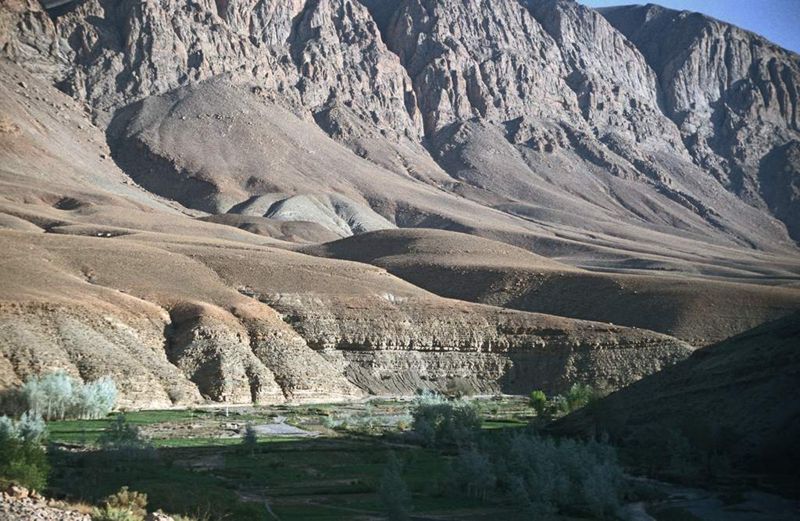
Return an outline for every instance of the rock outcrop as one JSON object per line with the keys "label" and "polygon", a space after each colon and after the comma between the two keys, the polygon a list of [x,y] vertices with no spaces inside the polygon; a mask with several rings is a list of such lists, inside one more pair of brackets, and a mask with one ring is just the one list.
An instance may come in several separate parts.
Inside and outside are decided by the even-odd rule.
{"label": "rock outcrop", "polygon": [[[800,100],[800,57],[777,46],[755,34],[696,13],[680,12],[650,5],[634,7],[608,8],[600,12],[638,47],[659,78],[665,114],[675,122],[696,162],[717,177],[724,186],[755,206],[768,208],[786,223],[795,241],[800,235],[795,218],[798,199],[794,185],[800,172],[795,161],[790,175],[775,175],[769,165],[765,176],[760,168],[764,159],[800,137],[800,116],[797,111]],[[772,194],[778,191],[789,192],[795,212],[787,212],[782,204],[776,205]]]}
{"label": "rock outcrop", "polygon": [[[468,376],[478,391],[523,392],[532,385],[558,392],[576,381],[589,381],[616,388],[686,357],[691,347],[673,338],[649,332],[452,301],[431,295],[378,269],[361,264],[315,258],[268,247],[213,240],[187,244],[164,236],[163,241],[131,236],[104,238],[21,232],[0,232],[6,277],[0,297],[0,380],[4,387],[16,384],[29,375],[62,369],[84,380],[110,374],[122,389],[122,404],[155,407],[198,402],[201,398],[224,403],[266,403],[351,398],[369,394],[413,394],[418,388],[443,389],[456,378]],[[22,257],[11,252],[21,249],[36,254]]]}
{"label": "rock outcrop", "polygon": [[[646,228],[715,243],[770,250],[792,248],[785,226],[793,227],[796,198],[786,203],[766,194],[792,186],[768,171],[759,174],[760,161],[776,147],[796,139],[796,57],[749,33],[698,15],[680,14],[663,9],[594,11],[569,0],[470,2],[407,0],[396,2],[341,0],[329,2],[287,0],[266,5],[255,0],[144,3],[86,0],[52,13],[52,21],[37,2],[7,2],[2,19],[7,34],[3,53],[91,107],[96,121],[106,125],[120,108],[156,95],[183,99],[186,87],[214,78],[226,89],[243,87],[322,130],[360,156],[375,179],[393,174],[418,181],[406,200],[397,200],[397,190],[375,190],[360,181],[347,191],[357,203],[362,198],[388,221],[404,225],[437,222],[442,226],[477,227],[462,217],[479,210],[461,207],[442,192],[452,192],[512,216],[505,222],[479,226],[489,229],[520,227],[503,238],[523,244],[542,231],[529,223],[532,216],[550,232],[592,221],[594,230],[617,238],[620,223],[631,229],[623,233],[648,243]],[[133,138],[114,150],[132,173],[158,163],[159,176],[172,168],[196,179],[185,186],[171,179],[147,187],[203,211],[223,212],[252,196],[275,192],[297,193],[297,183],[282,171],[279,179],[262,179],[252,167],[241,181],[228,179],[239,174],[181,161],[180,141],[168,143],[168,155],[147,143],[143,166],[125,160],[142,142]],[[211,106],[185,117],[220,118],[221,133],[242,131],[224,108]],[[317,168],[304,167],[306,176],[330,192],[340,192]],[[662,31],[665,51],[638,36]],[[248,157],[250,143],[230,144],[233,155]],[[488,147],[501,161],[493,162],[472,155]],[[726,51],[716,52],[718,38],[727,38]],[[597,248],[590,235],[578,239]],[[696,40],[706,27],[710,40]],[[245,111],[244,121],[261,116]],[[400,219],[399,207],[413,214]],[[256,126],[254,137],[269,132]],[[439,193],[416,194],[434,187]],[[289,118],[273,113],[265,119]]]}
{"label": "rock outcrop", "polygon": [[642,328],[674,336],[696,347],[712,344],[768,321],[800,310],[800,289],[685,277],[603,273],[580,270],[505,244],[464,234],[435,230],[384,230],[322,244],[303,246],[298,251],[320,256],[364,262],[378,266],[411,283],[441,296],[515,309]]}

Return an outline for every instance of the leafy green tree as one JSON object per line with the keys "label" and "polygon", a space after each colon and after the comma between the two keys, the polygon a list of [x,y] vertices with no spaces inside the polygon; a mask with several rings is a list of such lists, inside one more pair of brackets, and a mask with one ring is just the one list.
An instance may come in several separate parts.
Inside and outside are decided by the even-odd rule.
{"label": "leafy green tree", "polygon": [[475,406],[463,400],[449,401],[436,399],[432,400],[425,399],[418,402],[412,412],[412,432],[427,446],[465,445],[473,441],[481,425],[480,416]]}
{"label": "leafy green tree", "polygon": [[572,412],[589,404],[595,397],[595,390],[590,386],[585,384],[575,383],[571,387],[567,393],[566,397],[568,408],[568,412]]}
{"label": "leafy green tree", "polygon": [[537,415],[542,416],[546,412],[548,401],[546,394],[541,390],[536,390],[530,393],[529,399],[529,403],[534,410],[536,411]]}

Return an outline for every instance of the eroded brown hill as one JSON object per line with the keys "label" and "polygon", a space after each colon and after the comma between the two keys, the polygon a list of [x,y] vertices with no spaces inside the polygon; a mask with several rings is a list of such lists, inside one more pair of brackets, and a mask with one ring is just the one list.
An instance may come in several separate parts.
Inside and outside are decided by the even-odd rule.
{"label": "eroded brown hill", "polygon": [[698,347],[714,343],[800,309],[800,288],[780,286],[780,280],[769,286],[756,278],[738,282],[680,275],[632,274],[592,272],[575,268],[502,243],[454,232],[417,229],[373,232],[328,243],[303,247],[299,250],[310,254],[370,263],[418,286],[442,296],[516,309],[645,328],[674,336]]}
{"label": "eroded brown hill", "polygon": [[[760,44],[764,53],[740,58],[723,76],[754,89],[681,92],[675,79],[667,111],[658,93],[667,71],[620,21],[569,1],[469,0],[213,2],[84,0],[47,11],[35,0],[0,0],[0,387],[14,385],[29,375],[61,368],[85,379],[111,373],[120,384],[125,405],[161,406],[209,400],[230,403],[351,398],[368,393],[408,394],[419,388],[442,389],[458,377],[481,392],[557,391],[577,380],[617,388],[682,359],[692,350],[688,344],[651,328],[701,346],[796,309],[800,260],[794,240],[796,165],[797,118],[786,110],[796,97],[796,59],[786,51]],[[728,101],[736,131],[726,135],[713,112],[712,127],[697,125],[720,100]],[[779,67],[778,80],[762,72],[741,80],[749,61]],[[691,47],[691,63],[712,62],[700,47]],[[690,86],[702,81],[689,68],[679,74]],[[470,235],[396,228],[436,228]],[[667,16],[657,26],[682,27]]]}

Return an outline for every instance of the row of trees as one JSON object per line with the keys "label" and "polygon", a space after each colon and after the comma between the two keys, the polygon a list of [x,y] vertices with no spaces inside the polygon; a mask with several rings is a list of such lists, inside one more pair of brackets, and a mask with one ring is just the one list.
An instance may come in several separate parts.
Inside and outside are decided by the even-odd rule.
{"label": "row of trees", "polygon": [[416,400],[412,415],[412,435],[416,440],[429,447],[443,447],[451,445],[461,446],[473,442],[476,434],[481,426],[481,419],[477,408],[471,403],[462,399],[449,401],[440,395],[429,393],[424,393]]}
{"label": "row of trees", "polygon": [[117,388],[113,381],[105,377],[91,382],[83,383],[61,371],[47,375],[28,379],[19,389],[7,392],[0,397],[4,411],[20,418],[16,420],[9,416],[0,416],[0,482],[14,482],[32,489],[41,490],[46,484],[49,471],[49,465],[44,445],[46,438],[46,420],[70,418],[91,419],[104,417],[114,408],[117,398]]}
{"label": "row of trees", "polygon": [[[438,395],[424,394],[417,401],[413,410],[412,436],[423,445],[457,451],[445,488],[453,494],[467,496],[483,501],[512,503],[535,519],[544,518],[568,510],[581,516],[588,515],[595,518],[613,517],[618,509],[623,488],[623,474],[614,448],[607,444],[595,441],[555,440],[530,431],[482,436],[480,416],[474,405],[462,400],[448,400]],[[390,454],[379,489],[380,497],[390,521],[408,521],[412,509],[411,495],[402,477],[402,464],[394,454]],[[577,408],[589,402],[593,393],[588,386],[574,386],[563,399],[571,407]],[[553,404],[545,396],[543,401],[546,406]]]}
{"label": "row of trees", "polygon": [[549,398],[542,390],[536,390],[531,393],[529,397],[529,403],[539,416],[544,416],[548,415],[553,416],[568,414],[574,411],[590,404],[604,395],[590,386],[585,384],[575,383],[570,388],[564,395],[559,394]]}
{"label": "row of trees", "polygon": [[31,377],[19,389],[6,394],[3,398],[3,408],[8,412],[15,414],[25,411],[48,420],[57,420],[69,418],[82,419],[98,419],[106,416],[112,411],[116,404],[118,393],[115,383],[111,378],[105,377],[89,382],[83,383],[63,372],[58,372],[39,377]]}
{"label": "row of trees", "polygon": [[462,449],[453,466],[450,482],[456,491],[483,500],[505,498],[536,518],[551,515],[567,508],[597,517],[612,517],[619,506],[623,480],[623,474],[613,447],[595,441],[555,440],[532,433],[519,433],[482,446]]}

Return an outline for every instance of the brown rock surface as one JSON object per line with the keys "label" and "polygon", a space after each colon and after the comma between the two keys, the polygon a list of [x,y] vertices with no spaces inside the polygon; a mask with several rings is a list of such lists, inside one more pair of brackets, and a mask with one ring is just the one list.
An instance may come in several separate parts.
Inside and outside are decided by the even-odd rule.
{"label": "brown rock surface", "polygon": [[[0,387],[13,386],[29,375],[60,369],[85,379],[111,373],[121,387],[123,404],[159,407],[209,400],[227,402],[337,399],[442,387],[459,376],[481,391],[560,390],[575,381],[622,386],[687,356],[691,348],[680,340],[650,331],[533,313],[538,311],[658,330],[701,345],[796,309],[800,257],[791,236],[796,218],[796,56],[721,23],[658,11],[647,19],[673,43],[672,49],[703,74],[672,70],[679,60],[644,46],[623,21],[640,11],[596,12],[568,1],[471,0],[183,1],[85,0],[47,11],[32,0],[4,0],[0,13]],[[468,239],[443,232],[400,231],[396,228],[439,228],[472,234]],[[711,55],[712,40],[726,44],[730,60]],[[300,248],[297,243],[328,241],[348,236],[343,242]],[[687,21],[712,29],[709,37],[695,34]],[[759,52],[750,57],[740,42],[751,42]],[[727,87],[717,93],[710,79]]]}
{"label": "brown rock surface", "polygon": [[516,309],[643,328],[674,336],[698,347],[714,343],[800,309],[800,288],[755,283],[757,278],[745,282],[672,275],[601,273],[578,269],[509,245],[464,234],[434,230],[385,230],[318,245],[303,246],[298,250],[310,254],[369,263],[383,268],[404,280],[442,296]]}

